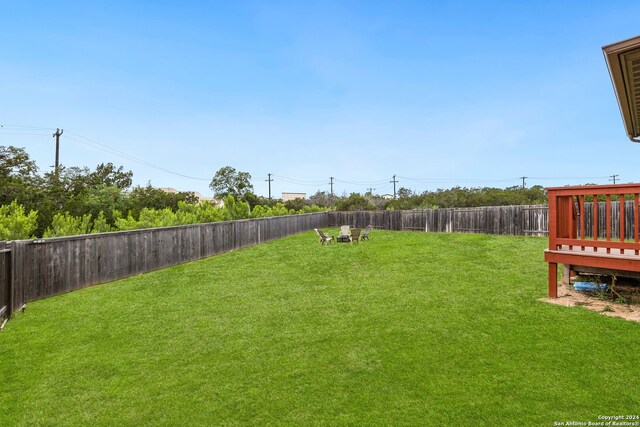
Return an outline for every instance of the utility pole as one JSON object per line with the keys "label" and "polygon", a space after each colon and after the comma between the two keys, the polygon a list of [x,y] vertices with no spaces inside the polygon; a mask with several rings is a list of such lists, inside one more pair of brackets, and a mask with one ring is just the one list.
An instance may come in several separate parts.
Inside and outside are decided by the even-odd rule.
{"label": "utility pole", "polygon": [[371,187],[367,189],[370,194],[373,195],[373,190],[374,192],[375,188],[371,188]]}
{"label": "utility pole", "polygon": [[333,191],[334,177],[330,177],[330,194],[332,198],[334,194]]}
{"label": "utility pole", "polygon": [[615,175],[611,175],[609,181],[613,181],[614,186],[616,184],[616,180],[619,175],[617,174],[613,174]]}
{"label": "utility pole", "polygon": [[274,180],[271,177],[272,174],[270,173],[268,173],[268,179],[264,181],[266,181],[268,182],[269,194],[269,199],[270,201],[272,197],[271,194],[271,182]]}
{"label": "utility pole", "polygon": [[62,134],[63,134],[63,130],[57,128],[56,132],[52,136],[56,138],[56,142],[55,163],[55,173],[57,176],[59,169],[59,139]]}
{"label": "utility pole", "polygon": [[392,183],[393,183],[394,191],[394,199],[396,199],[396,185],[399,181],[396,180],[396,175],[393,175],[393,177],[392,181],[389,182]]}
{"label": "utility pole", "polygon": [[526,187],[525,179],[528,177],[524,176],[523,176],[519,178],[523,179],[522,180],[522,189],[524,190]]}

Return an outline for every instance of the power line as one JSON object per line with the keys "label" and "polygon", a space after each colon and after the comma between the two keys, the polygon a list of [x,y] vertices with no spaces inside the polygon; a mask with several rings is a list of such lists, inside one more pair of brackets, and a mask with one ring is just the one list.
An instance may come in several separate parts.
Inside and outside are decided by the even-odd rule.
{"label": "power line", "polygon": [[0,132],[0,134],[5,135],[10,135],[29,136],[41,136],[48,135],[48,133],[32,133],[12,132]]}
{"label": "power line", "polygon": [[317,188],[325,183],[325,181],[319,181],[316,183],[307,183],[282,177],[272,174],[272,176],[277,178],[281,181],[285,182],[286,183],[300,186],[315,187]]}
{"label": "power line", "polygon": [[320,184],[324,183],[324,180],[314,180],[316,181],[310,180],[302,180],[294,178],[286,177],[274,174],[271,175],[273,176],[280,179],[293,182],[306,184],[309,183],[316,184]]}
{"label": "power line", "polygon": [[387,184],[381,187],[377,187],[378,192],[383,192],[383,191],[391,189],[392,185],[389,183],[387,183]]}
{"label": "power line", "polygon": [[[94,139],[72,132],[67,129],[67,138],[74,141],[108,153],[163,172],[173,175],[189,179],[201,181],[211,181],[207,178],[195,177],[177,172],[154,164],[112,147],[106,145],[99,142]],[[31,135],[38,136],[47,134],[26,133],[21,131],[48,130],[53,130],[49,127],[6,124],[1,124],[0,128],[11,128],[18,135]],[[56,152],[59,153],[59,141],[57,138],[57,147]],[[0,134],[11,134],[8,132],[0,132]],[[55,164],[59,165],[59,160],[57,159]],[[55,133],[59,133],[58,128]]]}
{"label": "power line", "polygon": [[148,167],[170,174],[193,180],[204,181],[210,181],[210,179],[206,178],[195,177],[173,171],[138,158],[117,149],[110,147],[92,139],[67,130],[68,134],[74,135],[78,137],[67,136],[67,138],[88,146],[92,147],[129,160]]}
{"label": "power line", "polygon": [[[201,181],[210,181],[210,179],[206,178],[195,177],[177,172],[154,164],[117,149],[101,143],[95,140],[71,131],[67,130],[67,138],[74,141],[111,154],[160,171],[173,175],[189,179]],[[0,128],[12,128],[12,130],[20,131],[23,130],[27,131],[40,130],[49,130],[53,129],[49,127],[20,125],[5,124],[1,124]],[[24,135],[26,133],[20,133]]]}
{"label": "power line", "polygon": [[589,177],[526,177],[530,179],[543,180],[580,180],[599,179],[603,179],[611,177],[609,176],[593,176]]}
{"label": "power line", "polygon": [[397,176],[400,178],[411,181],[425,183],[453,183],[457,182],[464,183],[480,183],[503,182],[512,182],[518,178],[498,179],[487,179],[483,180],[471,179],[449,178],[413,178],[402,176]]}
{"label": "power line", "polygon": [[[332,193],[334,183],[339,183],[351,185],[375,187],[380,191],[389,187],[386,183],[392,183],[394,187],[394,194],[396,194],[395,187],[398,178],[409,181],[424,183],[448,183],[452,184],[459,183],[473,184],[478,183],[505,183],[523,180],[523,187],[526,187],[525,179],[546,180],[597,180],[608,179],[617,183],[619,174],[608,176],[574,177],[523,177],[499,179],[469,179],[436,177],[432,178],[417,178],[394,175],[393,181],[382,180],[366,181],[354,181],[331,178]],[[165,168],[112,147],[101,143],[96,140],[67,130],[66,138],[91,147],[131,161],[159,171],[189,179],[200,181],[210,181],[209,178],[194,177]],[[49,131],[54,129],[50,127],[7,124],[0,124],[0,134],[24,136],[30,135],[35,136],[47,135],[37,131]],[[319,180],[306,180],[269,174],[268,180],[275,177],[282,181],[293,185],[313,187],[318,187],[327,181]]]}
{"label": "power line", "polygon": [[54,129],[51,127],[31,126],[22,125],[4,124],[0,124],[0,128],[15,128],[15,130],[42,130],[51,131]]}
{"label": "power line", "polygon": [[386,180],[372,181],[348,181],[336,179],[335,181],[339,183],[349,184],[354,185],[377,185],[381,184],[386,183]]}

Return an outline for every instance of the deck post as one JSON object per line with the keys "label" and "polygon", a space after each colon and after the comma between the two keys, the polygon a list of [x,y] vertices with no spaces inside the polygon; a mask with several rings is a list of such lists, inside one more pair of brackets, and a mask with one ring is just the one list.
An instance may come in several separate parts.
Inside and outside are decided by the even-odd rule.
{"label": "deck post", "polygon": [[561,284],[565,286],[570,284],[571,275],[572,271],[571,270],[571,266],[568,264],[563,264],[563,267],[561,280]]}
{"label": "deck post", "polygon": [[550,189],[548,191],[548,225],[549,247],[550,250],[557,250],[557,245],[556,241],[557,237],[557,215],[556,192]]}
{"label": "deck post", "polygon": [[548,273],[548,297],[553,299],[557,298],[557,263],[553,262],[549,262]]}

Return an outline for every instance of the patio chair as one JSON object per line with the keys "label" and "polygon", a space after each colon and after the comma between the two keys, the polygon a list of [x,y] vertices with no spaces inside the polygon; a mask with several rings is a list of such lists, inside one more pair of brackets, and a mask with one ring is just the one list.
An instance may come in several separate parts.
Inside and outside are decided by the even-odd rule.
{"label": "patio chair", "polygon": [[360,238],[361,229],[357,228],[353,228],[351,231],[350,238],[350,243],[353,243],[354,239],[357,242],[359,242]]}
{"label": "patio chair", "polygon": [[351,235],[350,226],[348,225],[344,225],[342,226],[341,227],[340,234],[337,238],[336,240],[342,242],[352,241],[351,240]]}
{"label": "patio chair", "polygon": [[333,239],[333,236],[326,234],[323,231],[316,228],[315,227],[315,231],[318,235],[320,239],[320,243],[323,244],[328,243],[332,243]]}
{"label": "patio chair", "polygon": [[369,234],[372,228],[372,226],[368,224],[361,236],[361,240],[368,240],[369,238]]}

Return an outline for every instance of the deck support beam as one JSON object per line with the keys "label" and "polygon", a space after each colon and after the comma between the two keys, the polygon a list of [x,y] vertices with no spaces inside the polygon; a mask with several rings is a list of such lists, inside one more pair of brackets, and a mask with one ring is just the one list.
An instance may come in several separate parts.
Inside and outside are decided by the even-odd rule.
{"label": "deck support beam", "polygon": [[557,298],[557,263],[549,262],[548,265],[548,292],[549,298],[553,298],[553,299]]}

